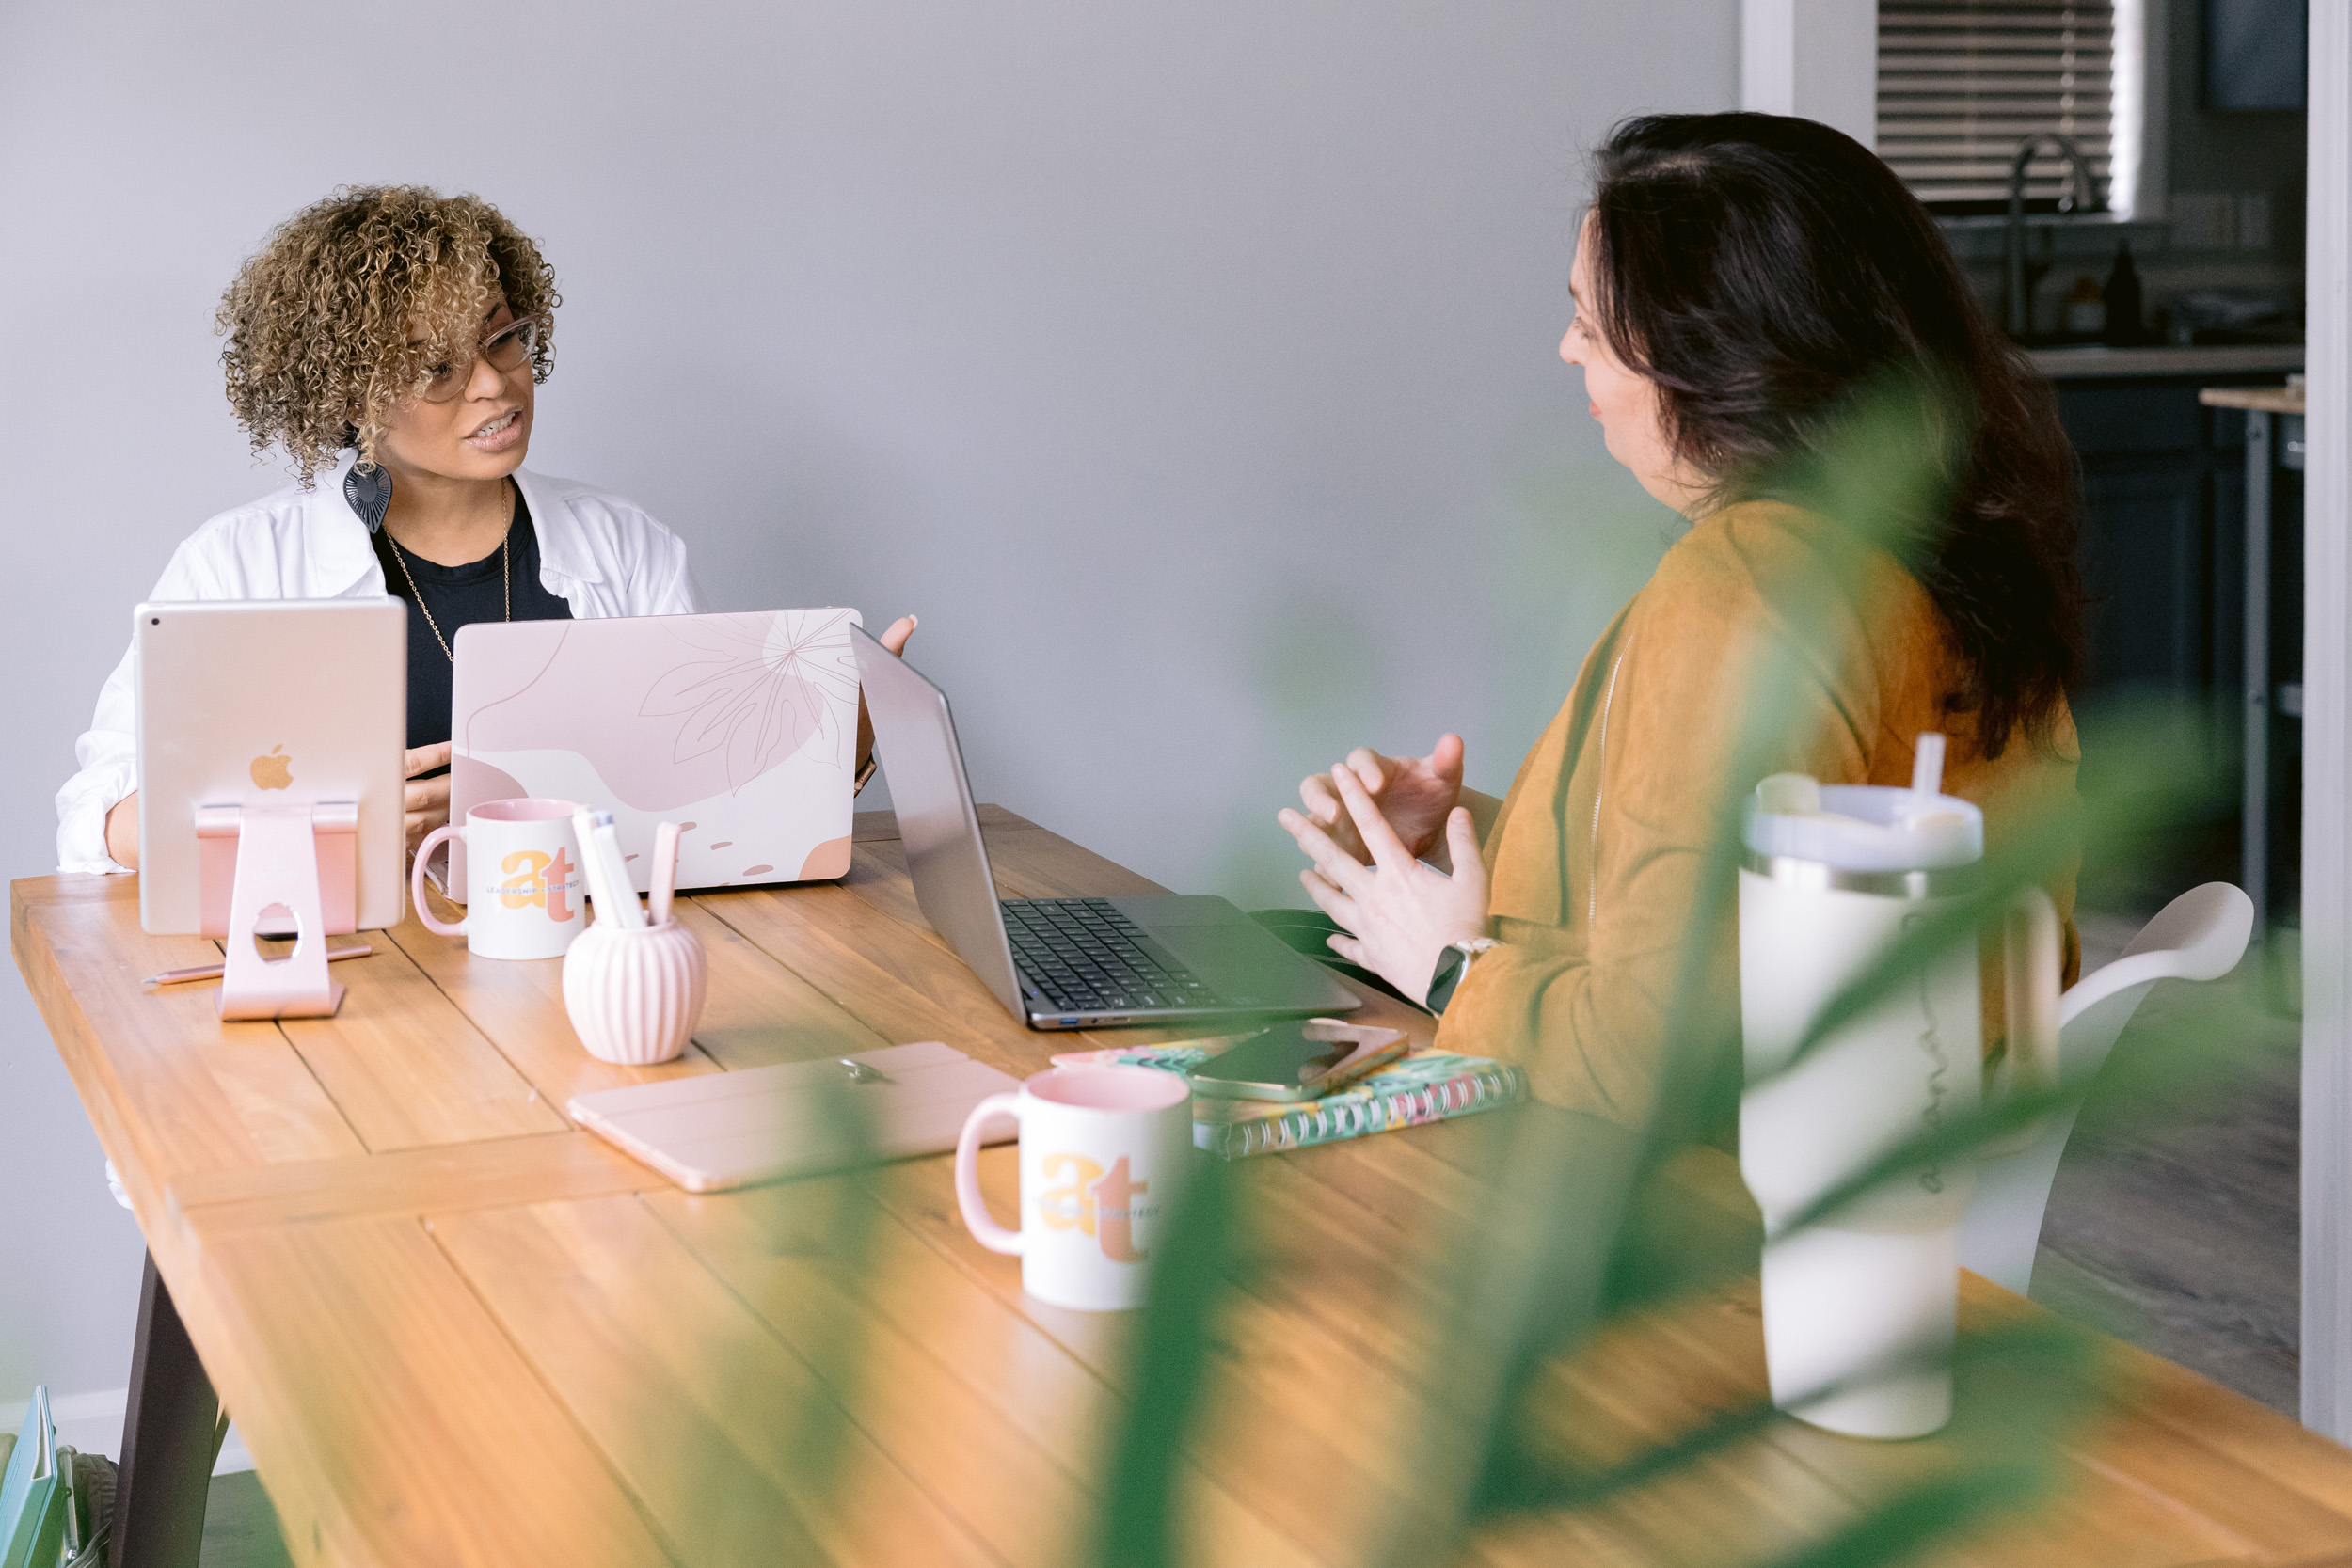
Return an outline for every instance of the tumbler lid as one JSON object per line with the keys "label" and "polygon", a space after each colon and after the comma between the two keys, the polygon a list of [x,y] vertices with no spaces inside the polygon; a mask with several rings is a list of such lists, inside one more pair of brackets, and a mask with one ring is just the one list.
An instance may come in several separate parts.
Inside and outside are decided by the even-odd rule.
{"label": "tumbler lid", "polygon": [[1978,805],[1949,795],[1878,785],[1822,785],[1804,774],[1779,774],[1764,780],[1748,804],[1743,836],[1748,848],[1761,856],[1794,858],[1851,872],[1895,872],[1949,868],[1974,863],[1983,853],[1983,816]]}

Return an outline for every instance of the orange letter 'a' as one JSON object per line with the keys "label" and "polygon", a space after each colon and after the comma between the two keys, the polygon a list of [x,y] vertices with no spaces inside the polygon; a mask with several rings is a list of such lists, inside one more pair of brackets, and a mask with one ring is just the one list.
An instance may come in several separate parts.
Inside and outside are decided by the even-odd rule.
{"label": "orange letter 'a'", "polygon": [[520,850],[507,855],[501,863],[501,869],[513,875],[498,890],[501,904],[506,909],[516,910],[534,906],[545,908],[547,900],[546,870],[552,862],[548,854],[535,850]]}
{"label": "orange letter 'a'", "polygon": [[1047,1227],[1059,1230],[1077,1229],[1089,1236],[1096,1233],[1096,1208],[1090,1186],[1104,1174],[1101,1165],[1089,1160],[1068,1152],[1044,1155],[1038,1169],[1041,1178],[1049,1181],[1066,1168],[1073,1172],[1066,1185],[1050,1187],[1039,1195],[1039,1216]]}

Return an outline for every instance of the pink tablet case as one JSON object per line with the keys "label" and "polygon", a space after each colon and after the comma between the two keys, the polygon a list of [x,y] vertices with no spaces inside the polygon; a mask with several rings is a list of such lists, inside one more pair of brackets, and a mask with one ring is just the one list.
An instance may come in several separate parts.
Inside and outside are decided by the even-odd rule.
{"label": "pink tablet case", "polygon": [[[862,1052],[854,1056],[692,1075],[574,1096],[565,1108],[572,1118],[691,1191],[708,1192],[842,1168],[862,1154],[885,1161],[952,1150],[970,1111],[989,1095],[1018,1090],[1019,1080],[936,1041]],[[986,1142],[1011,1142],[1018,1134],[1010,1125],[999,1125]],[[843,1122],[851,1112],[862,1112],[859,1138]]]}
{"label": "pink tablet case", "polygon": [[[472,624],[456,636],[453,710],[452,820],[485,800],[525,796],[563,799],[613,811],[637,888],[648,888],[653,830],[663,819],[681,823],[679,887],[705,888],[838,878],[849,869],[859,681],[848,627],[861,622],[857,610],[838,608],[689,616]],[[453,843],[447,887],[460,898],[466,888],[462,846]]]}

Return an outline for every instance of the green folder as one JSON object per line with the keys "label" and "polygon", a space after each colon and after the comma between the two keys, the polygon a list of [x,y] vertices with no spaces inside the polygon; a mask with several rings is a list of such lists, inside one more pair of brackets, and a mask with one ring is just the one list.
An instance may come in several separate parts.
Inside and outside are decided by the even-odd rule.
{"label": "green folder", "polygon": [[0,1568],[48,1568],[58,1561],[72,1503],[71,1483],[60,1465],[46,1387],[36,1387],[24,1429],[16,1439],[5,1470],[0,1472]]}

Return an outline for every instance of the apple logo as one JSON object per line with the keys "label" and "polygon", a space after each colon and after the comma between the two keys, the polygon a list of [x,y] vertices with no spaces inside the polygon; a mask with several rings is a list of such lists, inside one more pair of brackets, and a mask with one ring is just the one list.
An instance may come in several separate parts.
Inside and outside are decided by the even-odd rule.
{"label": "apple logo", "polygon": [[250,766],[250,775],[256,786],[262,789],[285,789],[291,785],[290,759],[282,754],[282,746],[273,746],[271,753],[254,758]]}

